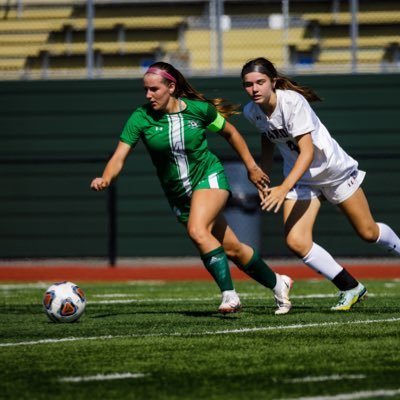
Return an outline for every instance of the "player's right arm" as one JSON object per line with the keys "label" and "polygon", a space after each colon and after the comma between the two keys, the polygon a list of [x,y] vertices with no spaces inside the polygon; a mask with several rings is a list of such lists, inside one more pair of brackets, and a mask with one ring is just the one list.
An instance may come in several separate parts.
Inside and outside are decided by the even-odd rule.
{"label": "player's right arm", "polygon": [[102,177],[98,177],[94,178],[90,185],[91,189],[96,191],[100,191],[106,188],[111,184],[112,180],[118,176],[122,169],[124,165],[126,159],[131,149],[131,146],[121,141],[119,141],[117,148],[108,162],[103,172]]}

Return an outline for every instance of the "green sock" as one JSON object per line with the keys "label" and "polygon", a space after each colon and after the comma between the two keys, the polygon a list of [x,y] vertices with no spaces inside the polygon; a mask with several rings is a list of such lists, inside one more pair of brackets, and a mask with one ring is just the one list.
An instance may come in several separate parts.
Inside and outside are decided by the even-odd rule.
{"label": "green sock", "polygon": [[239,269],[240,269],[252,278],[264,286],[273,289],[276,285],[276,275],[270,268],[262,259],[255,249],[253,255],[248,263],[244,266],[238,265]]}
{"label": "green sock", "polygon": [[229,290],[233,290],[233,284],[230,271],[227,257],[222,246],[221,246],[208,253],[201,255],[201,258],[206,268],[213,277],[219,287],[221,291]]}

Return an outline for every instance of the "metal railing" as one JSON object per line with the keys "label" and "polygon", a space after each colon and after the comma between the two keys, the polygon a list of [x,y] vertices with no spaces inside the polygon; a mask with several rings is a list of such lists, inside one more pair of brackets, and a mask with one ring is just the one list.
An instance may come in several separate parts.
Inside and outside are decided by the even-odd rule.
{"label": "metal railing", "polygon": [[[398,31],[400,16],[400,5],[393,0],[378,1],[370,10],[359,0],[350,0],[344,3],[338,0],[326,0],[302,2],[302,10],[294,0],[259,0],[257,7],[246,6],[246,2],[235,0],[156,0],[150,3],[143,0],[81,0],[52,2],[48,0],[13,0],[0,7],[2,18],[0,29],[2,48],[0,55],[0,71],[2,79],[96,78],[139,77],[149,63],[160,60],[171,62],[189,76],[237,76],[241,66],[250,58],[261,56],[269,58],[284,72],[299,74],[321,73],[400,72],[400,35]],[[40,33],[44,35],[42,40],[38,39]],[[311,12],[315,8],[321,11]]]}

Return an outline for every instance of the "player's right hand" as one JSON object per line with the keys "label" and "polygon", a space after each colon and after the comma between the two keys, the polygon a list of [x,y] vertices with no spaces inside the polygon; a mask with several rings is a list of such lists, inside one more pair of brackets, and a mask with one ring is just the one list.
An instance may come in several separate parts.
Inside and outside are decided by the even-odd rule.
{"label": "player's right hand", "polygon": [[254,184],[259,191],[261,191],[265,189],[270,183],[270,179],[266,173],[257,165],[256,165],[250,170],[248,170],[248,177],[250,181]]}
{"label": "player's right hand", "polygon": [[101,177],[96,177],[91,183],[90,188],[95,191],[100,191],[108,187],[109,186],[109,182],[108,182]]}

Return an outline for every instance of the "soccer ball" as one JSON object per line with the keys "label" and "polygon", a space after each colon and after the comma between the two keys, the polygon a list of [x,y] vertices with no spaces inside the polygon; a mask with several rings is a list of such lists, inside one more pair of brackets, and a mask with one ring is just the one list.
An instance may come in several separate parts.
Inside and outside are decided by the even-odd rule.
{"label": "soccer ball", "polygon": [[86,304],[86,298],[82,288],[71,282],[65,281],[63,282],[55,283],[48,288],[44,294],[43,301],[44,310],[51,321],[56,322],[72,322],[78,320],[84,311]]}

